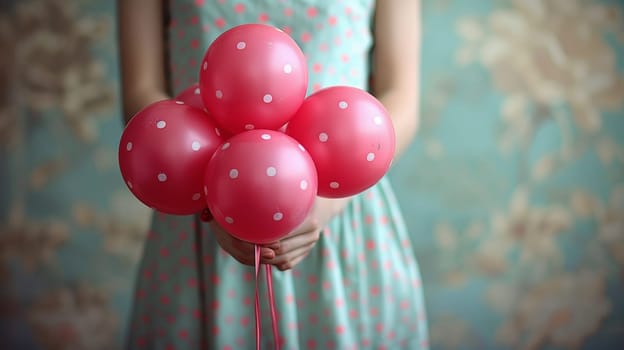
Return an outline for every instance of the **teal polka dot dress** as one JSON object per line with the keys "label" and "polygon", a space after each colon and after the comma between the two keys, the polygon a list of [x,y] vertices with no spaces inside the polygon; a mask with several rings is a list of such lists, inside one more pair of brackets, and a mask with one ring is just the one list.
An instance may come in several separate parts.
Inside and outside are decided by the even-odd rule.
{"label": "teal polka dot dress", "polygon": [[[274,268],[273,283],[282,349],[428,349],[426,319],[421,282],[410,239],[388,180],[384,178],[375,186],[355,197],[343,212],[324,229],[320,239],[308,256],[292,270],[281,272]],[[219,247],[208,227],[195,216],[174,216],[155,213],[146,243],[137,281],[127,346],[132,349],[255,349],[254,301],[255,283],[254,268],[240,264]],[[202,57],[209,44],[222,32],[236,25],[247,23],[266,23],[282,29],[296,40],[306,55],[309,67],[309,94],[326,86],[347,85],[367,89],[369,54],[373,39],[370,30],[374,6],[373,0],[255,0],[170,0],[168,35],[172,92],[176,94],[197,81]],[[261,348],[270,350],[274,345],[265,279],[262,274],[259,287],[262,321]]]}

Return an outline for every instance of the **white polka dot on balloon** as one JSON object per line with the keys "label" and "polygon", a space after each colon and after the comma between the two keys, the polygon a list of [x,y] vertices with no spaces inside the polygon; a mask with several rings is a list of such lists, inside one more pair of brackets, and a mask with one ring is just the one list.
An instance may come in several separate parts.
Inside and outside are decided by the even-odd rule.
{"label": "white polka dot on balloon", "polygon": [[201,94],[200,93],[200,88],[198,87],[194,90],[194,94],[197,95]]}
{"label": "white polka dot on balloon", "polygon": [[274,221],[281,221],[283,218],[283,213],[279,212],[275,212],[277,213],[274,213],[273,218]]}
{"label": "white polka dot on balloon", "polygon": [[127,183],[128,186],[131,190],[133,187],[133,186],[132,182],[128,180]]}
{"label": "white polka dot on balloon", "polygon": [[338,103],[338,107],[341,109],[345,109],[348,108],[348,103],[345,101],[341,101]]}
{"label": "white polka dot on balloon", "polygon": [[299,144],[298,145],[299,149],[304,152],[305,152],[305,149],[303,145]]}
{"label": "white polka dot on balloon", "polygon": [[289,64],[285,64],[283,68],[284,73],[288,74],[292,73],[293,69],[291,65]]}
{"label": "white polka dot on balloon", "polygon": [[372,153],[368,153],[366,157],[367,161],[372,162],[375,158],[375,154],[371,152]]}
{"label": "white polka dot on balloon", "polygon": [[246,42],[242,41],[237,43],[236,47],[238,50],[242,50],[246,48]]}
{"label": "white polka dot on balloon", "polygon": [[203,70],[206,70],[207,68],[207,62],[204,62],[203,65]]}
{"label": "white polka dot on balloon", "polygon": [[225,221],[229,224],[233,224],[234,222],[233,218],[232,218],[228,216],[226,218],[225,216]]}
{"label": "white polka dot on balloon", "polygon": [[321,132],[318,137],[320,142],[327,142],[329,137],[327,133],[323,132]]}
{"label": "white polka dot on balloon", "polygon": [[334,181],[335,182],[332,182],[329,184],[330,188],[334,189],[338,189],[340,186],[340,184],[339,183]]}
{"label": "white polka dot on balloon", "polygon": [[246,130],[252,130],[256,127],[252,124],[246,124],[245,127]]}
{"label": "white polka dot on balloon", "polygon": [[193,141],[191,145],[192,150],[195,151],[199,151],[201,147],[201,146],[200,142],[196,141]]}
{"label": "white polka dot on balloon", "polygon": [[266,172],[267,176],[272,177],[276,175],[277,171],[275,167],[268,167],[266,170]]}
{"label": "white polka dot on balloon", "polygon": [[376,116],[373,118],[373,122],[377,125],[381,125],[382,123],[382,118],[380,116]]}
{"label": "white polka dot on balloon", "polygon": [[196,193],[192,196],[192,200],[195,201],[199,200],[201,198],[201,194],[200,193]]}
{"label": "white polka dot on balloon", "polygon": [[272,95],[270,94],[265,94],[263,97],[263,102],[267,103],[271,103],[273,99]]}
{"label": "white polka dot on balloon", "polygon": [[221,99],[223,98],[223,94],[222,90],[216,90],[215,92],[215,96],[217,99]]}
{"label": "white polka dot on balloon", "polygon": [[229,177],[232,179],[234,179],[238,177],[239,173],[237,169],[231,169],[229,173]]}
{"label": "white polka dot on balloon", "polygon": [[231,143],[227,142],[225,143],[221,146],[221,150],[225,150],[230,147],[230,144]]}
{"label": "white polka dot on balloon", "polygon": [[269,140],[271,139],[271,135],[267,134],[262,134],[261,137],[263,140]]}
{"label": "white polka dot on balloon", "polygon": [[184,105],[184,102],[182,101],[175,101],[176,104],[180,105]]}
{"label": "white polka dot on balloon", "polygon": [[166,127],[166,122],[162,120],[160,121],[158,121],[156,125],[158,129],[162,129]]}
{"label": "white polka dot on balloon", "polygon": [[131,151],[133,147],[133,146],[132,142],[128,142],[126,146],[126,150],[129,151]]}
{"label": "white polka dot on balloon", "polygon": [[167,181],[167,175],[164,173],[159,173],[157,176],[157,177],[160,182],[164,182]]}
{"label": "white polka dot on balloon", "polygon": [[308,187],[308,182],[305,180],[301,180],[300,185],[300,189],[302,190],[306,190]]}
{"label": "white polka dot on balloon", "polygon": [[216,135],[219,136],[221,136],[221,131],[217,128],[214,129]]}

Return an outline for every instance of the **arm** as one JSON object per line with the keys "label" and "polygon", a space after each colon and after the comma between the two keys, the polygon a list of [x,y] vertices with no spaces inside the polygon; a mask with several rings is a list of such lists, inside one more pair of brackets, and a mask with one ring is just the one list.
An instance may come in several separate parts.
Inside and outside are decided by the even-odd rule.
{"label": "arm", "polygon": [[[375,12],[374,52],[373,81],[373,92],[376,97],[387,109],[392,119],[396,135],[396,147],[395,158],[402,154],[412,141],[418,129],[420,49],[420,0],[377,0]],[[350,199],[318,199],[316,207],[327,207],[328,210],[322,210],[317,220],[322,226],[341,211]]]}
{"label": "arm", "polygon": [[119,0],[117,4],[119,13],[119,44],[121,64],[122,95],[124,119],[126,124],[134,114],[144,107],[153,102],[167,98],[164,35],[163,11],[162,0]]}
{"label": "arm", "polygon": [[421,35],[420,6],[420,0],[378,0],[376,6],[375,29],[375,43],[373,72],[374,76],[372,89],[374,94],[387,109],[393,121],[396,135],[396,149],[395,158],[401,155],[412,141],[418,128],[419,93],[420,45]]}
{"label": "arm", "polygon": [[[412,141],[418,128],[420,51],[420,0],[378,0],[376,3],[374,40],[375,44],[373,72],[374,76],[372,89],[375,96],[387,109],[392,119],[396,135],[396,147],[395,158],[399,157]],[[321,211],[318,221],[322,226],[341,211],[350,199],[317,199],[317,207],[328,207]]]}
{"label": "arm", "polygon": [[[415,135],[418,127],[420,50],[420,0],[377,0],[375,12],[374,52],[373,81],[373,93],[387,109],[392,119],[396,135],[395,159],[408,147]],[[316,220],[321,227],[342,210],[350,200],[349,198],[339,199],[332,199],[318,198],[316,206],[318,216]]]}
{"label": "arm", "polygon": [[[373,93],[387,109],[393,121],[396,137],[396,158],[406,149],[415,136],[418,126],[420,49],[420,0],[378,0],[376,5],[374,38],[375,44],[373,73],[374,71]],[[275,250],[276,257],[270,261],[282,270],[292,268],[306,256],[319,238],[321,229],[336,215],[341,212],[350,200],[349,198],[337,199],[317,198],[314,209],[306,222],[279,243]]]}

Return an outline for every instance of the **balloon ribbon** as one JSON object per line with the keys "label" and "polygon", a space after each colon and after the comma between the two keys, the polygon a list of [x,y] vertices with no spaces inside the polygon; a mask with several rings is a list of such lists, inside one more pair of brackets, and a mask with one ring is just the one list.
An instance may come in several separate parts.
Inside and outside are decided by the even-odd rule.
{"label": "balloon ribbon", "polygon": [[[272,324],[274,342],[276,350],[280,350],[280,341],[274,297],[272,279],[272,268],[269,264],[265,265],[266,278]],[[261,325],[260,310],[258,286],[260,265],[260,246],[255,245],[255,318],[256,326],[255,330],[256,336],[256,350],[260,350],[261,339]]]}

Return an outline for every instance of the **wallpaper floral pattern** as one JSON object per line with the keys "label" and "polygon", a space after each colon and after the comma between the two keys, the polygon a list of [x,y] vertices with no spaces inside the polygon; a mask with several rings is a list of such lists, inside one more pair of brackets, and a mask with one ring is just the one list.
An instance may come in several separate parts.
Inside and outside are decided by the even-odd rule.
{"label": "wallpaper floral pattern", "polygon": [[126,315],[129,305],[134,273],[150,214],[120,185],[116,157],[116,145],[121,129],[119,109],[114,10],[110,2],[82,1],[5,1],[0,15],[0,72],[3,82],[0,92],[0,177],[1,181],[0,260],[1,299],[0,304],[0,349],[112,349],[120,347]]}
{"label": "wallpaper floral pattern", "polygon": [[[615,0],[475,0],[469,1],[423,0],[424,26],[422,96],[422,125],[419,137],[391,173],[410,228],[423,273],[433,349],[620,349],[624,347],[624,4]],[[0,349],[113,349],[121,347],[136,269],[150,213],[127,192],[117,171],[116,148],[121,128],[114,2],[87,0],[31,0],[0,2],[0,80],[0,114]]]}

